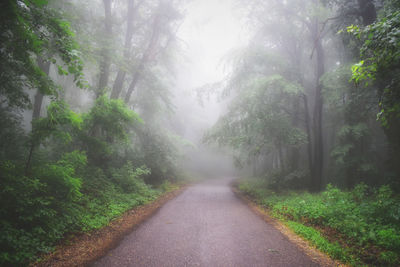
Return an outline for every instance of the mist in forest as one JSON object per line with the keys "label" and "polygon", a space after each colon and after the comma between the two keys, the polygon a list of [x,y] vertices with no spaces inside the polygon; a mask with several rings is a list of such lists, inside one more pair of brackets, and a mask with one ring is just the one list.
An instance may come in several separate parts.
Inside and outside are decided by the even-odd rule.
{"label": "mist in forest", "polygon": [[[266,190],[285,192],[292,190],[320,192],[331,186],[347,190],[366,186],[370,192],[387,185],[396,195],[400,189],[400,87],[399,2],[392,0],[289,0],[218,0],[6,0],[0,2],[0,186],[2,235],[15,243],[0,239],[0,247],[7,247],[7,254],[0,254],[0,263],[17,264],[34,258],[38,251],[47,251],[64,233],[82,229],[96,229],[127,209],[151,201],[177,184],[204,178],[241,177],[259,181]],[[41,236],[41,229],[52,229],[52,235]],[[28,231],[33,238],[24,239],[24,231]]]}
{"label": "mist in forest", "polygon": [[186,150],[185,160],[187,167],[200,175],[216,178],[220,176],[234,176],[235,170],[232,159],[231,154],[221,147],[206,145],[203,141],[203,136],[216,122],[225,109],[226,101],[220,97],[221,89],[217,86],[211,89],[214,84],[219,84],[225,80],[230,68],[225,60],[230,53],[246,44],[249,37],[244,20],[240,18],[240,9],[237,2],[228,0],[222,1],[189,1],[184,4],[184,20],[178,31],[177,36],[181,43],[181,57],[178,64],[177,71],[176,90],[174,94],[176,109],[174,120],[181,123],[182,132],[180,134],[195,146]]}

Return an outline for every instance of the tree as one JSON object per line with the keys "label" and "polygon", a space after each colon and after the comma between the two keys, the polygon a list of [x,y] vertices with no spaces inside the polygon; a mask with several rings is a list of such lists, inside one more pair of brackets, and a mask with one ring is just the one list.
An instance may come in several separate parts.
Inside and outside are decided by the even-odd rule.
{"label": "tree", "polygon": [[[321,78],[325,72],[325,55],[323,45],[323,39],[327,33],[324,26],[321,22],[327,11],[319,1],[308,2],[299,0],[290,2],[272,1],[266,3],[259,1],[252,1],[250,7],[251,18],[259,28],[254,39],[259,45],[268,49],[290,63],[284,68],[275,64],[268,57],[267,62],[255,65],[259,67],[265,65],[271,66],[269,70],[255,68],[254,72],[262,73],[267,76],[273,74],[281,75],[288,81],[306,88],[303,93],[293,99],[292,105],[297,109],[293,112],[292,126],[298,129],[300,121],[303,121],[308,143],[308,161],[310,177],[310,189],[316,191],[321,190],[324,166],[323,114],[323,106]],[[293,171],[298,165],[297,161],[300,149],[294,146],[289,156]],[[230,84],[239,84],[243,74],[235,73]],[[253,68],[247,65],[243,70],[244,78]],[[306,60],[310,61],[311,54],[312,64],[305,65]],[[303,107],[299,106],[301,98],[303,99]],[[314,100],[310,107],[309,99]],[[314,109],[311,115],[309,109]],[[310,50],[306,49],[311,46]]]}
{"label": "tree", "polygon": [[349,32],[362,41],[362,45],[360,51],[360,61],[352,67],[353,76],[352,79],[359,87],[367,87],[371,82],[378,88],[377,101],[380,110],[378,114],[378,118],[382,125],[390,144],[391,157],[390,158],[390,167],[398,177],[400,171],[398,158],[400,154],[400,142],[398,137],[400,133],[400,114],[400,94],[398,89],[400,84],[399,79],[400,67],[398,63],[400,56],[400,46],[397,40],[400,36],[399,32],[400,22],[400,18],[399,7],[397,3],[389,1],[381,17],[374,23],[365,27],[351,26],[347,28]]}
{"label": "tree", "polygon": [[[3,63],[0,68],[2,74],[1,79],[0,92],[3,98],[1,104],[8,107],[25,108],[30,107],[30,101],[25,89],[38,89],[41,94],[56,94],[56,87],[46,74],[46,64],[49,62],[56,64],[60,74],[71,74],[75,76],[75,81],[79,86],[83,86],[82,73],[82,63],[68,23],[60,18],[59,14],[53,9],[49,8],[46,1],[37,1],[29,0],[22,2],[8,1],[3,1],[0,5],[1,11],[1,24],[0,29],[4,34],[0,38],[0,58]],[[43,66],[43,70],[39,67]]]}
{"label": "tree", "polygon": [[[181,17],[178,11],[174,7],[174,3],[163,0],[159,0],[157,6],[153,15],[151,19],[152,22],[149,31],[149,39],[146,39],[146,45],[139,58],[137,65],[134,70],[132,75],[132,79],[129,85],[124,99],[127,104],[130,101],[132,93],[133,93],[140,79],[143,75],[150,62],[156,58],[157,54],[164,50],[169,44],[169,39],[172,35],[173,38],[176,32],[171,32],[173,27],[173,23]],[[164,48],[162,40],[167,36],[167,40],[164,44]]]}
{"label": "tree", "polygon": [[110,97],[115,99],[119,97],[122,90],[127,72],[126,71],[127,65],[128,65],[131,53],[132,40],[134,32],[133,26],[133,22],[134,14],[138,7],[136,6],[141,3],[134,5],[135,1],[131,0],[127,0],[128,3],[126,21],[126,31],[122,57],[123,65],[119,67],[116,78],[115,79]]}
{"label": "tree", "polygon": [[284,157],[284,151],[304,144],[305,140],[305,135],[301,129],[292,126],[294,110],[288,108],[296,97],[297,99],[302,90],[299,85],[291,83],[282,77],[278,75],[265,76],[261,75],[254,75],[245,82],[241,91],[234,99],[229,107],[228,111],[205,137],[208,142],[212,141],[216,142],[220,145],[228,146],[239,152],[244,161],[250,161],[262,155],[271,155],[274,160],[273,166],[284,171],[287,167],[287,163]]}
{"label": "tree", "polygon": [[104,30],[102,33],[104,37],[102,38],[103,42],[103,46],[101,54],[100,70],[98,86],[97,97],[100,97],[104,92],[109,83],[110,69],[111,61],[110,57],[112,34],[112,19],[111,0],[103,0],[105,17],[104,20]]}

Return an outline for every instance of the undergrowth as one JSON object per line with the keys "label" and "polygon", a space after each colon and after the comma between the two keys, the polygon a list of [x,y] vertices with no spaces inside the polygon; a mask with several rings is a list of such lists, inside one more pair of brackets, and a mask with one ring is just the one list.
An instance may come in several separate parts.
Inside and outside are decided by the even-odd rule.
{"label": "undergrowth", "polygon": [[[143,176],[149,173],[149,169],[144,167],[135,168],[129,163],[119,169],[111,169],[107,175],[101,168],[90,168],[84,172],[78,172],[78,167],[69,162],[64,164],[60,161],[55,164],[34,172],[30,178],[25,177],[12,162],[4,163],[0,166],[3,179],[1,183],[0,196],[3,208],[0,212],[0,266],[16,266],[27,265],[29,261],[36,259],[40,254],[49,252],[53,249],[55,244],[67,234],[75,232],[84,232],[100,228],[106,225],[112,220],[131,208],[145,204],[155,199],[164,192],[176,189],[176,185],[166,182],[156,189],[144,183]],[[83,155],[78,152],[73,152],[75,158]],[[84,155],[81,160],[85,161]]]}
{"label": "undergrowth", "polygon": [[[176,181],[177,168],[174,164],[173,144],[166,139],[158,143],[143,125],[140,116],[131,110],[120,100],[111,100],[102,95],[95,102],[92,108],[86,113],[74,113],[64,101],[52,101],[47,110],[47,116],[33,121],[31,133],[27,134],[15,123],[15,133],[20,133],[21,142],[8,146],[8,150],[0,153],[0,266],[24,266],[36,260],[43,254],[51,251],[58,242],[68,234],[96,229],[106,225],[113,219],[130,209],[156,199],[162,193],[174,189],[174,185],[167,181]],[[152,144],[151,149],[139,149],[139,144],[132,142],[140,137],[147,136],[146,144]]]}
{"label": "undergrowth", "polygon": [[352,191],[343,191],[335,187],[328,185],[325,191],[317,194],[312,194],[305,192],[287,192],[278,194],[268,189],[268,185],[265,181],[258,179],[249,179],[240,181],[238,186],[239,190],[249,196],[260,205],[270,210],[273,216],[287,221],[288,226],[320,249],[334,258],[353,265],[375,265],[392,266],[397,264],[400,259],[400,198],[394,194],[388,185],[375,189],[359,183]]}

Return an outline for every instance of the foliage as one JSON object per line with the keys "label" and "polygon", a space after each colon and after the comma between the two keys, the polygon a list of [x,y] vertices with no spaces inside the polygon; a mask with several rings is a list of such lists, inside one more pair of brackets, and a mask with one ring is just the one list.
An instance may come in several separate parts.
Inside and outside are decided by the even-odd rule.
{"label": "foliage", "polygon": [[76,170],[86,164],[86,157],[77,151],[66,154],[57,162],[47,163],[42,166],[36,166],[30,177],[26,177],[16,165],[10,161],[1,163],[1,188],[0,198],[2,205],[0,220],[1,226],[1,241],[2,253],[0,259],[1,265],[20,264],[33,257],[39,252],[46,252],[50,250],[55,241],[61,238],[65,232],[73,229],[80,211],[77,201],[82,197],[80,190],[83,178],[77,176]]}
{"label": "foliage", "polygon": [[60,139],[63,143],[68,143],[72,141],[71,133],[75,131],[80,129],[82,124],[82,119],[80,115],[72,111],[67,104],[63,101],[53,101],[48,107],[47,113],[47,117],[41,118],[33,122],[31,137],[31,142],[37,145],[43,143],[46,139],[50,137],[54,137]]}
{"label": "foliage", "polygon": [[[99,151],[98,144],[104,144],[100,148],[109,150],[112,157],[115,143],[122,142],[127,144],[132,124],[142,121],[137,114],[126,108],[125,104],[119,100],[110,100],[101,96],[87,114],[78,114],[70,110],[64,101],[54,101],[48,106],[47,117],[38,119],[34,123],[30,139],[38,148],[33,157],[33,164],[29,173],[24,173],[18,166],[23,163],[17,159],[0,160],[0,201],[3,207],[0,213],[1,235],[0,245],[3,249],[0,258],[0,265],[23,264],[35,258],[38,254],[50,251],[58,240],[70,231],[86,231],[104,226],[111,220],[132,207],[146,203],[156,198],[160,193],[144,182],[145,177],[150,175],[151,171],[145,166],[135,166],[129,162],[120,167],[103,165],[93,157],[95,151]],[[95,143],[82,145],[83,140],[95,140]],[[56,151],[48,151],[57,147]],[[13,143],[14,147],[19,143]]]}
{"label": "foliage", "polygon": [[352,25],[347,28],[348,32],[352,33],[362,44],[360,50],[360,61],[352,66],[352,78],[354,82],[360,86],[364,87],[372,82],[378,89],[377,99],[376,103],[379,104],[379,112],[377,112],[377,118],[380,122],[391,145],[390,150],[391,156],[389,168],[398,175],[399,171],[398,156],[400,152],[400,143],[398,138],[400,131],[400,107],[399,103],[400,97],[399,89],[400,82],[398,78],[400,71],[399,61],[400,57],[400,45],[399,41],[400,35],[400,14],[398,4],[392,1],[388,1],[384,9],[376,22],[365,27],[361,27]]}
{"label": "foliage", "polygon": [[130,129],[134,128],[137,124],[142,123],[141,119],[136,113],[129,109],[127,107],[121,100],[110,100],[105,96],[101,96],[96,101],[92,109],[87,114],[83,115],[84,125],[79,133],[79,137],[76,141],[76,145],[83,148],[87,151],[89,162],[98,166],[106,167],[108,162],[110,161],[117,152],[118,144],[129,144],[130,140]]}
{"label": "foliage", "polygon": [[24,147],[23,144],[27,141],[27,137],[25,136],[24,132],[21,128],[20,122],[21,120],[21,116],[15,113],[12,108],[4,108],[0,107],[0,161],[22,159],[21,157],[24,151]]}
{"label": "foliage", "polygon": [[124,192],[132,192],[136,193],[143,194],[148,191],[148,187],[140,178],[148,175],[151,173],[150,169],[146,168],[146,166],[142,166],[138,168],[134,169],[132,163],[129,162],[121,168],[117,169],[110,169],[112,179],[114,180],[117,185],[121,187]]}
{"label": "foliage", "polygon": [[[393,264],[400,256],[400,201],[399,196],[394,195],[389,186],[381,186],[378,190],[359,183],[352,191],[346,192],[330,185],[320,194],[298,193],[294,192],[277,194],[267,190],[268,183],[253,179],[240,182],[238,187],[241,191],[252,197],[261,205],[271,210],[273,215],[285,219],[294,230],[308,239],[336,258],[350,262],[359,258],[365,262],[384,265]],[[325,245],[325,241],[321,241],[318,232],[310,227],[324,230],[322,234],[334,231],[336,240],[351,247],[349,251],[355,258],[351,259],[339,249],[333,249],[338,245]],[[371,254],[367,251],[374,251],[377,246],[380,252]],[[334,238],[328,234],[327,238]],[[316,242],[322,242],[319,246]]]}
{"label": "foliage", "polygon": [[[77,47],[73,39],[73,35],[68,23],[61,19],[57,11],[52,9],[47,6],[47,1],[35,1],[31,0],[19,1],[7,0],[1,2],[0,7],[1,12],[0,16],[1,20],[0,27],[0,58],[2,63],[0,67],[1,77],[0,94],[5,98],[1,101],[9,107],[24,108],[30,106],[30,101],[25,89],[38,89],[44,94],[56,94],[56,87],[52,80],[47,77],[39,67],[37,63],[37,58],[42,58],[57,65],[61,74],[73,74],[78,85],[83,87],[84,83],[82,80],[82,64]],[[61,59],[61,63],[57,64],[57,58]]]}
{"label": "foliage", "polygon": [[216,142],[220,145],[228,146],[245,154],[246,160],[250,159],[255,155],[272,151],[279,151],[285,146],[297,147],[304,143],[306,138],[302,130],[292,126],[291,111],[287,109],[298,96],[301,92],[301,86],[290,82],[278,75],[274,75],[267,77],[254,77],[246,85],[246,90],[244,90],[234,99],[227,112],[217,123],[205,137],[205,141],[212,142]]}
{"label": "foliage", "polygon": [[161,132],[157,132],[153,127],[146,126],[141,129],[139,136],[141,143],[141,157],[144,163],[152,170],[152,174],[147,177],[146,181],[152,184],[159,184],[166,180],[175,181],[178,175],[178,171],[177,160],[180,156],[178,148],[180,144],[169,135]]}
{"label": "foliage", "polygon": [[131,208],[155,199],[159,194],[158,190],[154,190],[143,182],[143,176],[148,174],[149,170],[144,167],[134,170],[131,164],[127,164],[121,170],[111,169],[111,177],[107,177],[101,169],[86,168],[86,155],[77,151],[65,154],[59,161],[52,163],[46,163],[41,166],[36,165],[31,176],[26,178],[12,162],[1,162],[1,186],[0,199],[3,207],[0,214],[1,234],[0,242],[2,249],[0,256],[0,265],[9,265],[22,264],[33,259],[40,253],[47,252],[51,250],[56,242],[67,233],[73,231],[86,231],[104,226],[111,220]]}
{"label": "foliage", "polygon": [[301,236],[310,241],[310,243],[318,248],[333,258],[339,260],[343,262],[348,262],[353,265],[357,265],[358,261],[352,258],[350,253],[347,249],[342,247],[337,243],[332,243],[323,237],[320,232],[313,228],[294,221],[288,221],[287,224],[295,233]]}
{"label": "foliage", "polygon": [[103,95],[97,99],[93,107],[90,111],[86,118],[86,123],[90,133],[96,136],[96,131],[99,126],[101,129],[101,133],[105,139],[113,138],[117,140],[127,140],[127,135],[128,129],[130,124],[137,122],[142,122],[139,116],[133,111],[128,108],[121,100],[117,100],[109,99]]}
{"label": "foliage", "polygon": [[[15,266],[26,265],[43,253],[49,252],[66,235],[72,232],[89,231],[103,226],[130,208],[152,201],[163,192],[177,188],[165,179],[174,180],[177,170],[177,145],[169,134],[160,133],[163,110],[171,111],[170,92],[168,69],[156,62],[173,39],[175,22],[181,16],[173,3],[150,1],[135,5],[135,20],[140,21],[127,34],[136,42],[128,47],[119,47],[121,37],[116,32],[105,41],[101,25],[103,19],[101,12],[88,9],[94,2],[31,0],[8,0],[0,2],[0,135],[0,202],[2,206],[0,213],[0,266]],[[140,79],[134,104],[137,108],[138,113],[121,100],[110,99],[106,91],[110,84],[105,85],[104,95],[97,94],[95,100],[85,102],[81,108],[84,112],[77,112],[75,94],[89,94],[80,90],[88,87],[83,78],[83,73],[96,80],[97,72],[93,66],[101,65],[103,51],[99,47],[109,50],[112,41],[119,50],[113,52],[113,56],[120,52],[123,57],[123,66],[114,61],[110,73],[119,68],[118,75],[108,73],[111,78],[123,73],[124,77],[135,76],[135,71]],[[32,129],[27,124],[33,98],[32,88],[37,91],[34,101],[42,116],[32,121]],[[157,15],[163,22],[159,36],[155,36],[149,45],[153,23],[147,23]],[[121,18],[112,17],[111,28],[116,27],[124,28]],[[161,189],[153,189],[148,181],[162,184]],[[126,3],[118,2],[112,8],[122,8]],[[67,94],[72,95],[73,101],[66,101]],[[141,64],[137,64],[141,55],[145,59]],[[49,71],[43,69],[43,65],[50,66]],[[146,125],[138,114],[146,118]],[[37,101],[36,96],[47,96]],[[118,15],[113,9],[112,15]],[[84,70],[83,57],[86,61]]]}

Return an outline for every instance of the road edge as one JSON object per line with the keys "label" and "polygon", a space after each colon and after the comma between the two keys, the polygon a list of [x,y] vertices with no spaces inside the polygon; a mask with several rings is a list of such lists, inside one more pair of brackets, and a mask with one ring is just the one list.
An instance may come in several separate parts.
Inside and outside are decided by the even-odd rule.
{"label": "road edge", "polygon": [[116,247],[125,236],[134,230],[158,211],[162,206],[182,193],[190,185],[185,185],[177,189],[162,195],[154,201],[144,205],[136,207],[127,211],[122,215],[116,219],[110,222],[110,224],[100,229],[94,230],[87,233],[83,233],[76,235],[72,235],[63,240],[61,244],[52,252],[43,257],[41,261],[29,265],[33,267],[48,267],[87,266],[104,256],[107,252]]}
{"label": "road edge", "polygon": [[323,266],[332,266],[343,267],[348,266],[342,263],[332,259],[330,257],[313,246],[305,239],[295,233],[288,227],[285,224],[269,215],[269,212],[260,206],[248,197],[243,194],[231,183],[230,187],[233,193],[257,215],[261,218],[267,223],[271,225],[280,232],[308,256],[312,259],[311,260]]}

